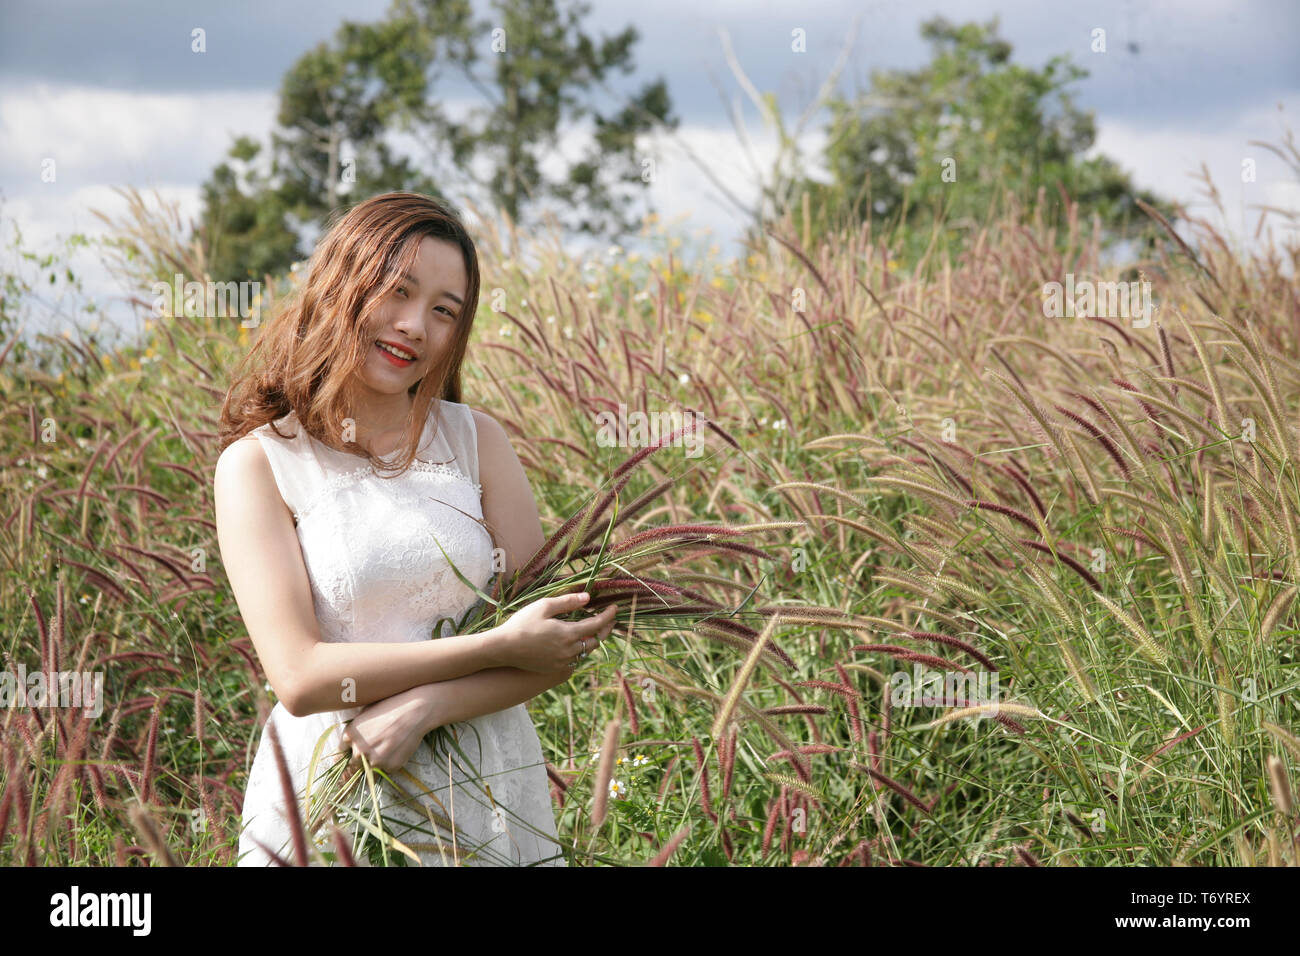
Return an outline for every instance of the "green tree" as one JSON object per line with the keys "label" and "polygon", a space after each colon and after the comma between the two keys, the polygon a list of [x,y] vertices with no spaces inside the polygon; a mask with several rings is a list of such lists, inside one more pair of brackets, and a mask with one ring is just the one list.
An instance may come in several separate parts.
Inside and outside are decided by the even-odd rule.
{"label": "green tree", "polygon": [[1111,159],[1101,156],[1083,158],[1097,136],[1092,114],[1079,109],[1065,88],[1088,74],[1063,56],[1054,57],[1039,71],[1010,62],[1012,46],[998,36],[998,23],[955,25],[940,16],[922,23],[921,34],[931,44],[932,61],[916,71],[874,71],[868,93],[831,100],[825,157],[831,178],[829,185],[801,176],[789,194],[795,211],[808,194],[815,233],[867,218],[908,224],[905,255],[919,253],[930,241],[930,226],[942,217],[945,241],[960,244],[962,231],[978,228],[1010,191],[1026,206],[1044,189],[1051,215],[1060,225],[1065,221],[1061,189],[1088,214],[1096,212],[1110,241],[1148,233],[1149,222],[1133,202],[1137,197],[1159,208],[1168,208],[1152,194],[1137,190]]}
{"label": "green tree", "polygon": [[[626,187],[645,188],[636,137],[658,127],[675,128],[668,91],[662,79],[646,85],[613,115],[602,114],[589,102],[592,89],[605,85],[606,77],[616,69],[626,74],[633,71],[632,49],[639,35],[633,26],[597,43],[580,31],[578,22],[591,8],[579,2],[562,15],[553,0],[494,0],[501,32],[493,37],[490,74],[497,92],[489,108],[478,110],[472,121],[477,128],[462,139],[467,148],[495,158],[494,170],[486,185],[495,202],[516,222],[524,206],[549,196],[573,208],[575,215],[558,217],[571,229],[617,238],[635,227],[636,221],[625,214],[633,199]],[[590,116],[593,123],[593,144],[560,178],[547,179],[541,171],[541,160],[558,148],[559,132]],[[473,62],[465,70],[472,74]]]}
{"label": "green tree", "polygon": [[200,228],[208,256],[206,264],[210,274],[220,281],[262,276],[279,270],[297,255],[298,239],[287,218],[285,205],[267,176],[257,169],[256,162],[262,147],[249,137],[239,137],[229,152],[229,160],[218,165],[202,188],[203,208]]}
{"label": "green tree", "polygon": [[[467,0],[395,0],[386,18],[375,24],[342,23],[331,43],[322,43],[299,59],[282,81],[277,125],[265,154],[257,143],[241,137],[204,185],[201,229],[207,245],[209,273],[220,280],[277,273],[305,254],[314,233],[355,202],[384,190],[411,190],[436,195],[473,186],[517,223],[549,202],[561,206],[556,218],[567,228],[617,239],[638,224],[628,210],[637,194],[645,195],[637,137],[655,128],[677,126],[663,80],[647,84],[609,115],[596,110],[592,96],[615,70],[631,74],[637,31],[630,27],[613,37],[594,40],[579,28],[590,7],[580,2],[561,10],[553,0],[495,0],[490,17],[475,22]],[[589,117],[593,125],[593,145],[558,176],[543,174],[543,162],[558,151],[560,132]],[[457,122],[442,111],[436,92],[450,66],[486,101]],[[398,155],[385,137],[398,130],[434,147],[429,156]],[[485,159],[491,172],[476,176],[474,164]]]}

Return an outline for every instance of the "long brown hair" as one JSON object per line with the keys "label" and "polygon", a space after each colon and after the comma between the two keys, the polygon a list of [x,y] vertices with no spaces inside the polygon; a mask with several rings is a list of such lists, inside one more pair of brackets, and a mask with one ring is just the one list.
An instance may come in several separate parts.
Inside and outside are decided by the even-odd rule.
{"label": "long brown hair", "polygon": [[458,214],[444,201],[414,193],[387,193],[370,198],[354,206],[328,230],[311,257],[306,279],[262,329],[252,349],[239,364],[220,411],[219,451],[261,425],[277,420],[292,411],[308,434],[330,447],[362,456],[373,466],[386,464],[353,441],[343,442],[343,421],[354,414],[348,399],[348,382],[364,363],[377,334],[369,328],[371,317],[413,264],[421,241],[426,236],[460,245],[469,282],[454,340],[441,362],[410,388],[414,413],[394,467],[403,472],[414,459],[426,420],[437,399],[461,402],[460,373],[477,308],[480,280],[476,249]]}

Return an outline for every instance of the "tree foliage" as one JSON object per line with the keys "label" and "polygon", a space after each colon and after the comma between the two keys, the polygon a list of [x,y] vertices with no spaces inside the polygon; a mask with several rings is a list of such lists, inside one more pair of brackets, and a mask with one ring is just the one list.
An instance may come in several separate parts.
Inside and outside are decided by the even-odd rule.
{"label": "tree foliage", "polygon": [[1063,56],[1055,56],[1038,70],[1011,62],[1012,45],[998,36],[998,20],[958,25],[938,16],[921,24],[921,35],[931,44],[932,60],[919,70],[873,71],[871,87],[865,94],[831,100],[825,157],[830,183],[803,177],[792,194],[796,209],[807,194],[815,232],[872,218],[909,224],[907,235],[915,253],[929,244],[932,224],[944,221],[943,238],[960,244],[962,232],[986,222],[1009,191],[1027,206],[1041,189],[1056,200],[1051,209],[1059,224],[1065,224],[1062,191],[1088,215],[1097,213],[1110,240],[1132,236],[1147,230],[1147,221],[1134,204],[1137,197],[1162,209],[1157,197],[1135,189],[1127,175],[1107,156],[1084,157],[1097,138],[1093,115],[1078,108],[1067,87],[1089,74]]}
{"label": "tree foliage", "polygon": [[[304,257],[319,232],[357,201],[383,191],[410,190],[437,196],[476,189],[514,222],[524,221],[548,208],[566,228],[616,239],[639,224],[630,207],[646,187],[638,138],[653,128],[677,126],[663,79],[650,82],[609,111],[598,110],[594,97],[614,72],[633,73],[637,31],[630,26],[614,36],[592,39],[580,26],[590,7],[579,2],[562,9],[555,0],[494,0],[489,17],[475,21],[468,0],[395,0],[385,19],[376,23],[343,22],[333,37],[300,57],[282,80],[276,126],[267,147],[241,136],[204,184],[201,227],[213,279],[260,278]],[[450,74],[465,81],[482,101],[453,120],[442,107]],[[593,139],[585,154],[570,162],[559,154],[559,135],[589,117]],[[419,144],[404,152],[400,142]]]}

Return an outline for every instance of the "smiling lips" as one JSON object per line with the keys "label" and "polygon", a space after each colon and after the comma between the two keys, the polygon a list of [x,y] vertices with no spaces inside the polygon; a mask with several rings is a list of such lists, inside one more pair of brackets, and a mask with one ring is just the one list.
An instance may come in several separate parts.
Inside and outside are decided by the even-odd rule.
{"label": "smiling lips", "polygon": [[398,367],[408,367],[415,362],[416,356],[405,348],[386,342],[377,342],[376,347],[388,362]]}

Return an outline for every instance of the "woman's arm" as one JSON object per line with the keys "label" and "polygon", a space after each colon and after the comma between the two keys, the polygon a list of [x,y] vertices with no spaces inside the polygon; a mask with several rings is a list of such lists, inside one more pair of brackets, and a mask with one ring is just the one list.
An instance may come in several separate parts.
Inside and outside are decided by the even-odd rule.
{"label": "woman's arm", "polygon": [[216,520],[221,557],[242,616],[263,667],[276,694],[294,716],[367,705],[423,684],[457,678],[509,662],[503,657],[505,634],[498,628],[476,635],[456,635],[420,642],[336,643],[321,641],[307,573],[290,512],[280,496],[268,461],[255,436],[231,443],[217,461],[214,482]]}
{"label": "woman's arm", "polygon": [[500,667],[483,670],[463,677],[429,684],[420,688],[428,703],[429,713],[423,733],[446,724],[469,720],[475,717],[507,709],[529,700],[569,680],[572,672],[542,673],[531,672],[511,667]]}
{"label": "woman's arm", "polygon": [[[506,578],[541,547],[545,540],[535,499],[526,475],[502,426],[486,413],[471,408],[477,439],[478,467],[482,489],[482,513],[496,543],[504,553],[504,574]],[[427,729],[506,709],[528,700],[568,680],[573,672],[568,669],[552,673],[539,673],[508,666],[495,666],[464,676],[429,684],[425,691],[430,701],[430,722]]]}

